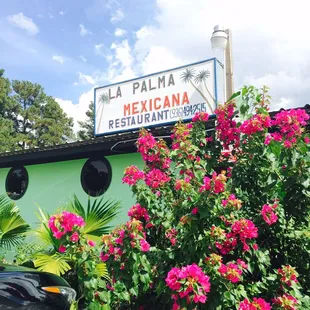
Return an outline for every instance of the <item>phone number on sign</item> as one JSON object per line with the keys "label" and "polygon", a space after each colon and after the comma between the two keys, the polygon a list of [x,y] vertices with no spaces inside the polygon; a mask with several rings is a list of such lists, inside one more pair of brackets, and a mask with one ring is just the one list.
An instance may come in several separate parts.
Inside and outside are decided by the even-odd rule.
{"label": "phone number on sign", "polygon": [[200,103],[198,104],[190,105],[182,107],[176,108],[170,110],[170,119],[177,118],[190,117],[194,116],[196,112],[207,112],[206,103]]}

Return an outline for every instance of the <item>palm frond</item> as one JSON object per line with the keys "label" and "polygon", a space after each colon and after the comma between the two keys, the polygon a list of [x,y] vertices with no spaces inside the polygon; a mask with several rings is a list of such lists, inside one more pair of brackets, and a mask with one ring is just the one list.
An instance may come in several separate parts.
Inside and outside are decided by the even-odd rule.
{"label": "palm frond", "polygon": [[100,263],[98,264],[97,264],[95,268],[96,268],[96,274],[101,278],[103,278],[110,282],[111,282],[111,277],[110,279],[109,274],[105,263]]}
{"label": "palm frond", "polygon": [[114,219],[119,212],[120,206],[121,205],[120,201],[114,201],[110,200],[104,201],[103,198],[92,201],[88,197],[88,201],[86,209],[83,206],[75,194],[72,201],[69,204],[69,209],[78,214],[84,218],[86,224],[84,228],[84,232],[87,238],[97,240],[104,234],[108,233],[112,227],[107,225]]}
{"label": "palm frond", "polygon": [[209,70],[202,70],[197,74],[196,75],[194,81],[197,84],[203,82],[204,82],[210,77],[210,73]]}
{"label": "palm frond", "polygon": [[41,252],[44,252],[46,249],[45,245],[41,243],[36,239],[29,242],[26,242],[19,245],[16,249],[16,253],[15,258],[18,264],[20,265],[28,261],[33,259],[34,255],[35,255]]}
{"label": "palm frond", "polygon": [[45,212],[39,207],[38,206],[39,214],[36,215],[39,219],[41,223],[38,229],[34,230],[33,232],[34,234],[37,238],[37,242],[38,246],[39,244],[43,245],[48,248],[54,248],[54,251],[58,249],[60,245],[60,241],[54,237],[52,231],[49,229],[48,224],[49,215]]}
{"label": "palm frond", "polygon": [[41,253],[37,253],[39,254],[34,255],[34,261],[33,261],[35,266],[38,270],[55,274],[60,276],[64,274],[71,269],[71,267],[68,262],[68,259],[64,256],[58,253],[53,254],[53,255]]}
{"label": "palm frond", "polygon": [[187,68],[181,75],[180,77],[182,82],[185,83],[187,83],[193,79],[195,75],[195,70],[192,68]]}
{"label": "palm frond", "polygon": [[0,196],[0,246],[9,249],[20,244],[25,237],[26,233],[30,230],[30,227],[24,220],[21,216],[18,208],[15,203],[11,201],[5,196]]}

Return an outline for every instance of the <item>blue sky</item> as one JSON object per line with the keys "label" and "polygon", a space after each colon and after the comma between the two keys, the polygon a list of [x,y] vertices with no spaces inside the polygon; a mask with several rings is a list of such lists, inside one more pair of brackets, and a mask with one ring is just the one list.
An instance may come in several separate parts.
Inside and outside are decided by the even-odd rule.
{"label": "blue sky", "polygon": [[258,87],[265,85],[270,86],[274,109],[302,106],[309,102],[310,68],[310,43],[306,32],[310,27],[307,0],[284,1],[278,0],[267,0],[253,1],[253,6],[246,0],[55,0],[11,0],[1,2],[0,19],[0,68],[6,69],[6,76],[12,79],[28,80],[41,84],[45,89],[47,94],[55,97],[66,113],[75,119],[75,130],[79,129],[76,121],[83,120],[89,103],[93,98],[93,87],[116,82],[217,56],[211,49],[210,40],[214,25],[220,24],[230,28],[233,33],[234,76],[236,89],[247,83]]}
{"label": "blue sky", "polygon": [[[30,0],[24,1],[13,0],[2,3],[0,17],[0,39],[1,43],[0,56],[0,66],[6,70],[6,75],[12,79],[24,79],[39,83],[43,85],[47,93],[60,98],[69,98],[75,102],[82,92],[89,89],[88,84],[78,83],[79,72],[87,75],[97,70],[103,72],[108,69],[109,63],[105,58],[112,43],[121,42],[125,34],[129,44],[133,43],[133,37],[140,26],[148,22],[152,22],[154,7],[153,1],[133,0],[127,0],[122,3],[117,1],[91,1]],[[140,9],[136,10],[137,5]]]}

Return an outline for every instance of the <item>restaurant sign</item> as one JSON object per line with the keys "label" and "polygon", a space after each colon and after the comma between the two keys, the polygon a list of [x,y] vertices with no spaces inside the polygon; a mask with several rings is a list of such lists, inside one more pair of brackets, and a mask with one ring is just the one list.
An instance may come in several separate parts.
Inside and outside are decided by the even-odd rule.
{"label": "restaurant sign", "polygon": [[215,58],[212,59],[150,75],[119,83],[95,88],[94,92],[95,112],[95,134],[96,136],[137,129],[143,127],[157,126],[174,123],[180,120],[188,120],[192,118],[196,112],[206,112],[213,115],[217,102],[217,76],[222,73],[218,66]]}

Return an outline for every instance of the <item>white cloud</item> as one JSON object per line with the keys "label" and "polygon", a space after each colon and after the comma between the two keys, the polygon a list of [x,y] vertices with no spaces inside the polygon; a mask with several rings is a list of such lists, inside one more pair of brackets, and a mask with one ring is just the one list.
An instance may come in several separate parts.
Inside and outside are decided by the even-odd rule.
{"label": "white cloud", "polygon": [[141,64],[142,74],[144,75],[153,73],[180,66],[183,64],[182,60],[173,55],[169,50],[162,46],[152,46],[149,50],[149,52],[144,59]]}
{"label": "white cloud", "polygon": [[31,35],[36,35],[39,31],[39,30],[38,26],[34,23],[32,19],[26,16],[22,13],[18,13],[18,14],[8,16],[7,19],[12,25],[27,31],[28,34]]}
{"label": "white cloud", "polygon": [[79,98],[79,99],[78,103],[74,104],[71,100],[67,100],[60,98],[55,98],[55,99],[59,104],[66,114],[74,119],[74,129],[73,127],[74,132],[77,132],[80,128],[78,121],[83,121],[87,118],[85,114],[88,109],[90,102],[94,100],[94,93],[93,88],[87,92],[83,93]]}
{"label": "white cloud", "polygon": [[95,85],[102,84],[113,83],[130,79],[134,78],[137,74],[134,69],[134,58],[132,54],[132,51],[127,40],[124,40],[120,43],[112,43],[111,50],[109,54],[105,54],[105,48],[103,44],[95,45],[95,50],[98,55],[104,56],[109,63],[108,69],[104,71],[97,70],[91,74],[85,74],[81,72],[78,72],[78,81],[73,84],[75,85],[82,84],[86,84]]}
{"label": "white cloud", "polygon": [[79,57],[83,62],[87,62],[87,60],[85,56],[81,55]]}
{"label": "white cloud", "polygon": [[195,0],[195,6],[192,0],[156,0],[156,9],[155,22],[142,26],[136,33],[136,41],[131,53],[134,57],[135,67],[139,69],[139,74],[149,73],[180,64],[185,64],[213,57],[215,55],[211,49],[210,38],[215,24],[221,24],[232,29],[233,35],[233,43],[235,90],[246,84],[253,83],[258,86],[263,82],[271,87],[271,92],[275,104],[292,105],[303,105],[307,103],[308,93],[306,88],[310,81],[310,40],[305,40],[303,32],[299,29],[308,29],[310,25],[307,8],[309,3],[305,0],[296,0],[293,5],[288,1],[275,0],[271,2],[267,0],[261,0],[260,5],[254,8],[256,16],[264,16],[264,23],[248,14],[248,2],[244,0],[222,0],[221,5],[225,10],[218,10],[218,1]]}
{"label": "white cloud", "polygon": [[83,37],[89,35],[93,34],[92,33],[90,30],[86,29],[84,25],[82,24],[80,24],[79,27],[80,31],[80,35]]}
{"label": "white cloud", "polygon": [[49,18],[50,19],[54,19],[56,17],[51,13],[48,14]]}
{"label": "white cloud", "polygon": [[64,11],[60,11],[59,14],[60,15],[62,16],[66,14],[65,13]]}
{"label": "white cloud", "polygon": [[40,14],[35,15],[40,18],[44,18],[44,15]]}
{"label": "white cloud", "polygon": [[150,27],[144,26],[134,33],[136,34],[136,38],[139,40],[142,40],[151,35],[152,35],[152,28]]}
{"label": "white cloud", "polygon": [[95,49],[95,53],[98,55],[103,56],[105,55],[105,47],[103,43],[99,43],[101,44],[94,45]]}
{"label": "white cloud", "polygon": [[125,29],[117,28],[116,27],[114,34],[116,37],[120,37],[125,35],[127,32]]}
{"label": "white cloud", "polygon": [[113,50],[115,50],[115,58],[123,67],[127,67],[131,66],[132,62],[133,62],[133,58],[131,54],[131,49],[129,45],[128,40],[124,40],[120,43],[112,43],[111,48]]}
{"label": "white cloud", "polygon": [[63,64],[65,60],[64,57],[55,55],[53,57],[52,55],[52,60],[57,62],[61,64]]}
{"label": "white cloud", "polygon": [[78,77],[79,83],[84,84],[89,84],[94,85],[95,83],[95,82],[94,78],[90,75],[83,74],[82,72],[78,72]]}
{"label": "white cloud", "polygon": [[113,23],[115,23],[121,21],[124,17],[124,13],[122,8],[118,8],[118,9],[112,11],[111,13],[111,17],[110,21]]}

